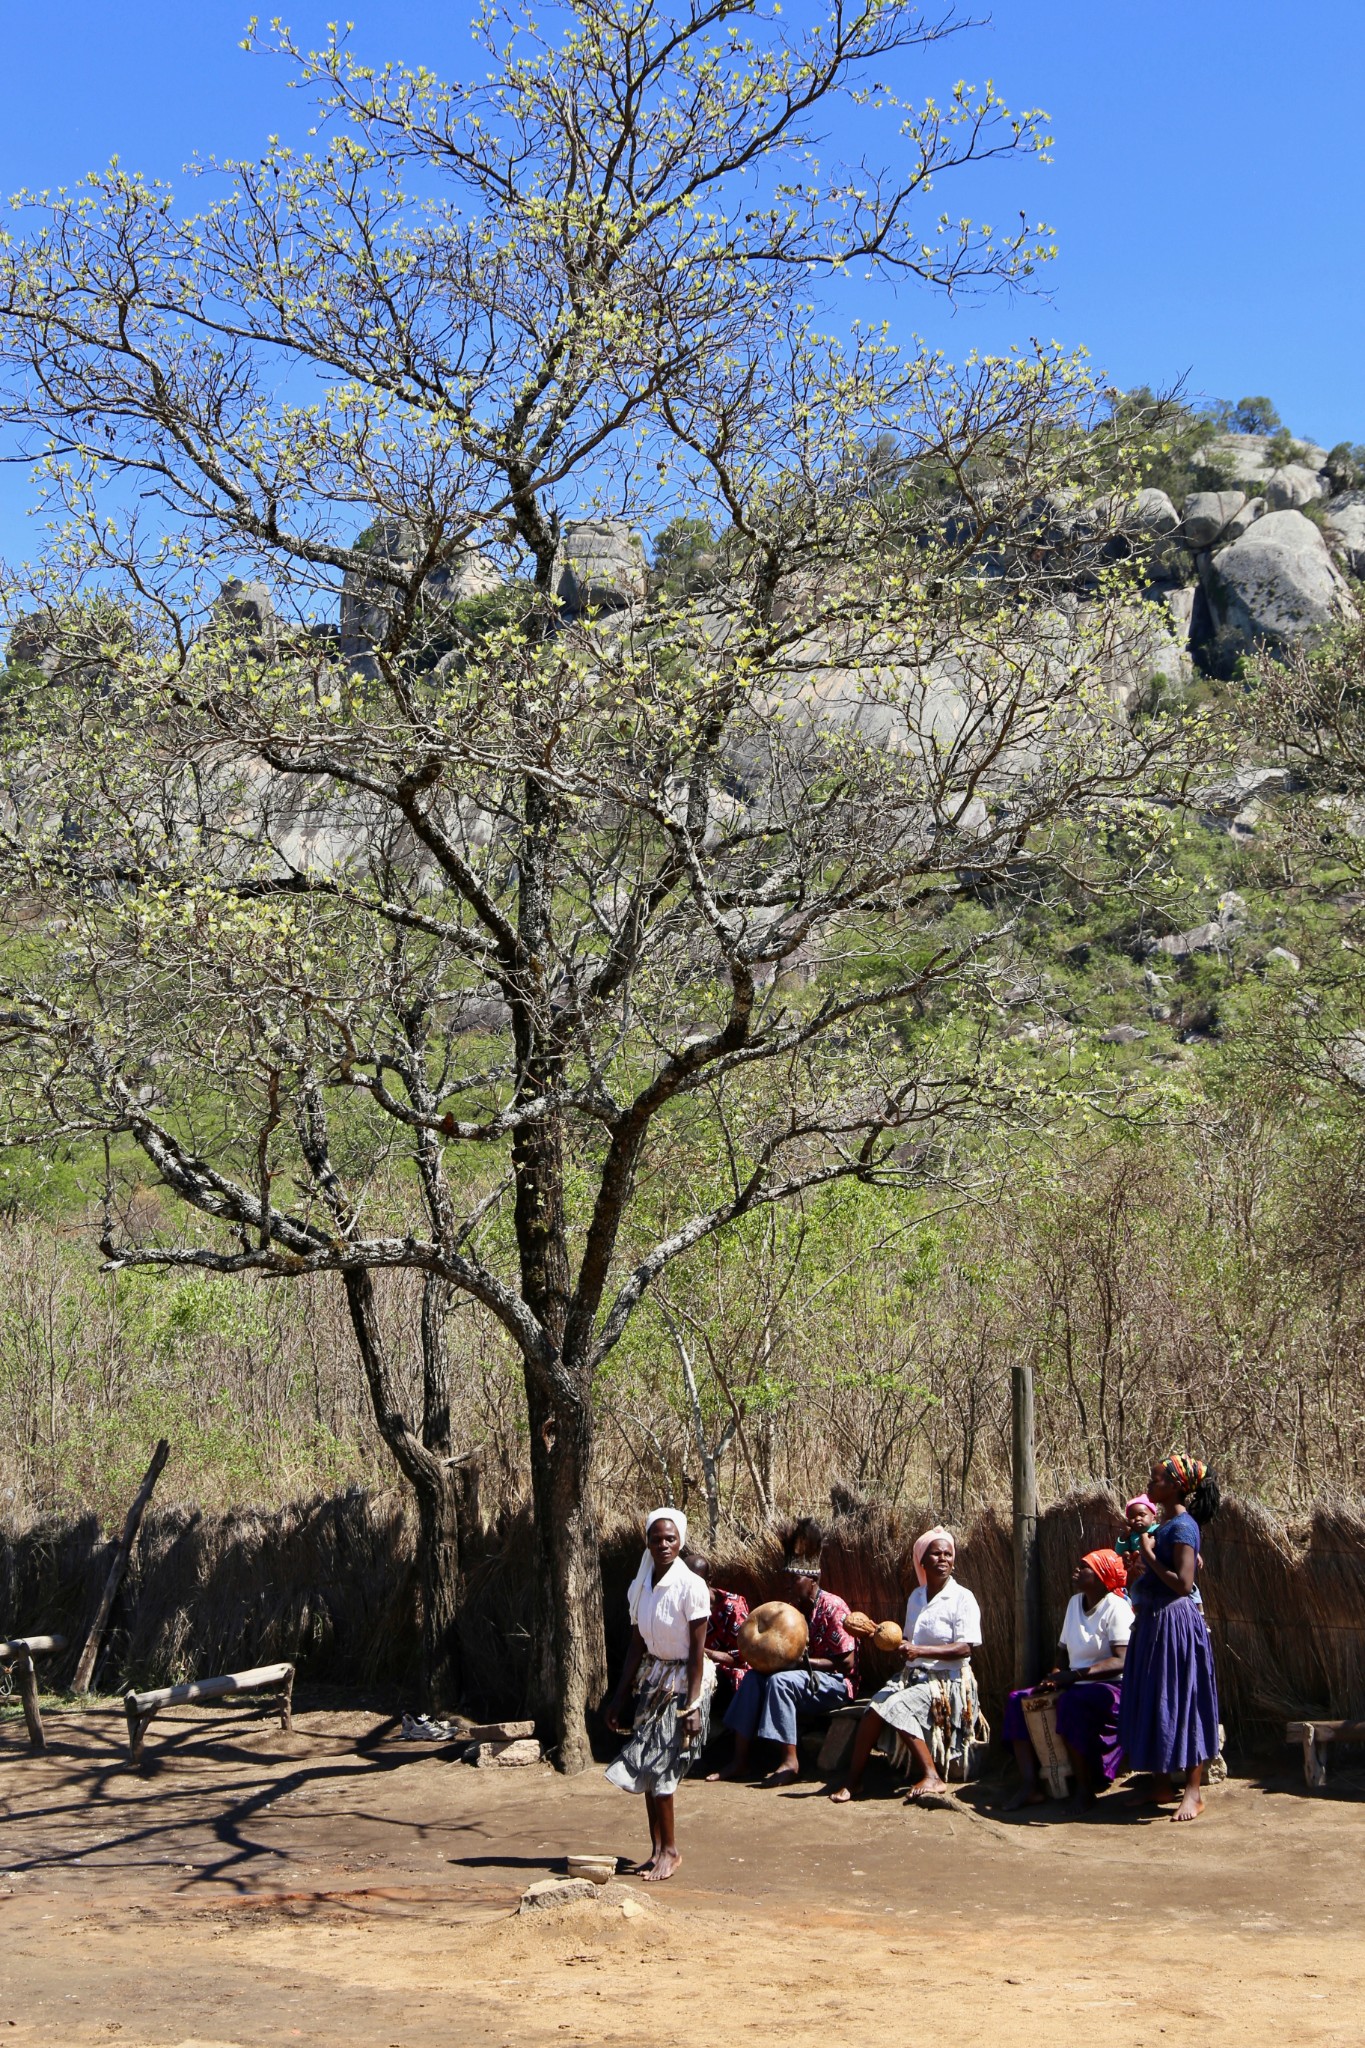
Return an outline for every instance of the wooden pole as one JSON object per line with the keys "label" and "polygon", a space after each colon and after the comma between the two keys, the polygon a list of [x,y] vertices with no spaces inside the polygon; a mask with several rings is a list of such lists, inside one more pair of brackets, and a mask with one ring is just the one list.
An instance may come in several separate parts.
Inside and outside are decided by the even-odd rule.
{"label": "wooden pole", "polygon": [[17,1675],[22,1705],[32,1750],[39,1755],[46,1751],[46,1739],[40,1712],[37,1679],[32,1656],[26,1652],[16,1660],[14,1668]]}
{"label": "wooden pole", "polygon": [[1015,1593],[1014,1682],[1016,1686],[1034,1685],[1041,1674],[1041,1594],[1037,1531],[1038,1516],[1032,1368],[1027,1366],[1012,1367],[1012,1445],[1014,1589]]}
{"label": "wooden pole", "polygon": [[122,1535],[116,1548],[98,1608],[75,1671],[72,1689],[77,1694],[89,1691],[102,1637],[144,1513],[169,1455],[169,1442],[163,1438],[158,1443],[140,1489],[127,1515]]}

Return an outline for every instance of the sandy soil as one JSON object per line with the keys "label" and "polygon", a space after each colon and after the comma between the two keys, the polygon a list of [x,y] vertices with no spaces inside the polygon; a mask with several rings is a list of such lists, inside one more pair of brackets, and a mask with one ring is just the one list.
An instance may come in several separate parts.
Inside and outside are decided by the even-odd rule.
{"label": "sandy soil", "polygon": [[360,2048],[576,2048],[782,2043],[782,2048],[924,2038],[994,2048],[1082,2041],[1089,2047],[1358,2044],[1365,2033],[1365,1803],[1357,1790],[1309,1800],[1287,1752],[1284,1778],[1219,1788],[1196,1828],[1131,1818],[1108,1801],[1085,1823],[915,1811],[891,1794],[837,1810],[812,1786],[785,1794],[696,1783],[679,1795],[683,1871],[665,1888],[618,1881],[590,1903],[516,1918],[520,1892],[580,1849],[639,1853],[644,1812],[595,1774],[568,1782],[541,1768],[480,1772],[393,1741],[393,1725],[368,1714],[302,1713],[292,1736],[243,1707],[166,1715],[153,1726],[143,1767],[130,1770],[117,1712],[50,1717],[51,1754],[35,1760],[12,1721],[0,1727],[0,2042],[242,2048],[301,2042]]}

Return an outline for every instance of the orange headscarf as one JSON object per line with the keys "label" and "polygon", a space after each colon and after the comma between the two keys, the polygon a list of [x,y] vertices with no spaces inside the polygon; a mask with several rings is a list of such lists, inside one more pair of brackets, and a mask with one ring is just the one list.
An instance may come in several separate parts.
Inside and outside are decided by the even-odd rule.
{"label": "orange headscarf", "polygon": [[1113,1548],[1100,1548],[1083,1555],[1082,1562],[1090,1567],[1103,1584],[1107,1592],[1120,1593],[1126,1591],[1127,1577],[1126,1568],[1123,1560]]}

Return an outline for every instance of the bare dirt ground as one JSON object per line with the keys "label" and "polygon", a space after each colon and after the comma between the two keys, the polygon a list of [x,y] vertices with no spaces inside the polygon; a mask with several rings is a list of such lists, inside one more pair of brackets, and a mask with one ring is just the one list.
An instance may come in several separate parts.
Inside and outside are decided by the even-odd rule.
{"label": "bare dirt ground", "polygon": [[1083,1823],[912,1810],[891,1794],[837,1810],[811,1785],[786,1794],[689,1782],[678,1798],[684,1868],[666,1888],[619,1881],[590,1903],[514,1918],[520,1893],[574,1851],[640,1852],[643,1808],[593,1774],[566,1782],[546,1769],[476,1770],[400,1743],[378,1715],[303,1712],[292,1736],[242,1706],[166,1714],[153,1724],[142,1768],[130,1769],[118,1710],[49,1716],[50,1755],[30,1758],[20,1725],[0,1722],[0,2044],[261,2048],[301,2042],[335,2048],[654,2048],[769,2048],[934,2038],[982,2048],[1072,2048],[1358,2044],[1365,2035],[1365,1803],[1358,1791],[1309,1800],[1287,1751],[1283,1778],[1216,1789],[1197,1827],[1130,1818],[1109,1801]]}

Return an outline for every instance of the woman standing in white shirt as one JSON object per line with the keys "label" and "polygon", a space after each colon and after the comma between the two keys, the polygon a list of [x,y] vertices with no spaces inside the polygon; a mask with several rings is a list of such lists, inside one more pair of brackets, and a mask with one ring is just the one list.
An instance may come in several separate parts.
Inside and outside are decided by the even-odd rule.
{"label": "woman standing in white shirt", "polygon": [[919,1764],[921,1776],[910,1792],[912,1800],[946,1796],[943,1771],[963,1760],[977,1721],[977,1702],[970,1666],[971,1650],[982,1642],[980,1611],[974,1595],[954,1579],[955,1540],[949,1530],[938,1526],[916,1541],[913,1554],[918,1584],[907,1605],[902,1652],[906,1670],[876,1693],[857,1728],[847,1782],[830,1794],[837,1804],[859,1796],[866,1764],[888,1727],[904,1737]]}
{"label": "woman standing in white shirt", "polygon": [[1109,1783],[1119,1770],[1118,1714],[1123,1666],[1134,1617],[1126,1590],[1126,1564],[1115,1549],[1103,1548],[1084,1554],[1072,1574],[1075,1591],[1067,1607],[1060,1634],[1058,1663],[1037,1688],[1023,1688],[1009,1694],[1002,1732],[1003,1739],[1013,1747],[1021,1778],[1020,1788],[1006,1803],[1006,1811],[1043,1802],[1036,1757],[1023,1711],[1023,1702],[1034,1692],[1057,1692],[1057,1731],[1068,1752],[1076,1782],[1076,1805],[1092,1804],[1100,1782]]}
{"label": "woman standing in white shirt", "polygon": [[[686,1541],[687,1519],[681,1510],[659,1507],[645,1519],[646,1549],[628,1594],[632,1633],[621,1679],[606,1712],[607,1726],[630,1737],[605,1775],[622,1790],[644,1794],[651,1833],[651,1854],[637,1872],[649,1882],[670,1879],[680,1862],[675,1836],[674,1795],[676,1788],[706,1744],[715,1670],[703,1654],[712,1606],[707,1582],[683,1563],[680,1553]],[[634,1685],[633,1719],[624,1718]]]}

